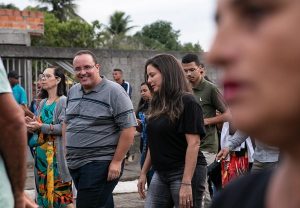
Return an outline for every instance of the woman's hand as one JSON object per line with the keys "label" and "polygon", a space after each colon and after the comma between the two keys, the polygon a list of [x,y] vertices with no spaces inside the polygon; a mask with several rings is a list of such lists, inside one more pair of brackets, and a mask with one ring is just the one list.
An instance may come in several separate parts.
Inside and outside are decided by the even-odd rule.
{"label": "woman's hand", "polygon": [[179,206],[185,208],[193,207],[193,202],[192,189],[191,184],[181,184],[181,186],[179,194]]}
{"label": "woman's hand", "polygon": [[30,123],[26,124],[27,128],[28,131],[32,133],[40,129],[41,129],[42,123],[41,123],[37,121],[31,121],[33,122],[28,122]]}
{"label": "woman's hand", "polygon": [[139,178],[137,186],[138,188],[138,192],[141,198],[144,199],[146,198],[145,190],[146,178],[146,174],[141,173]]}
{"label": "woman's hand", "polygon": [[34,118],[28,117],[30,116],[25,116],[25,123],[28,124],[35,121],[37,120]]}

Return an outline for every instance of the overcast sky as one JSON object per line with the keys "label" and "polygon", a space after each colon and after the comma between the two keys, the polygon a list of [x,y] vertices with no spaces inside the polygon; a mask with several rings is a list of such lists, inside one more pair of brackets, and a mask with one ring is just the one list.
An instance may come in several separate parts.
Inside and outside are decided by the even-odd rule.
{"label": "overcast sky", "polygon": [[[131,16],[132,22],[131,24],[138,26],[131,33],[141,29],[144,25],[152,23],[157,20],[164,20],[172,22],[172,25],[175,30],[180,30],[180,36],[179,38],[182,43],[191,42],[195,43],[199,42],[206,52],[208,50],[214,35],[214,28],[215,26],[213,20],[214,12],[216,4],[216,0],[136,0],[76,0],[75,3],[79,5],[78,10],[79,15],[89,22],[97,20],[104,24],[108,23],[109,16],[116,10],[125,12],[126,14]],[[29,5],[34,6],[38,3],[34,0],[0,0],[1,3],[12,3],[21,9],[23,9]]]}

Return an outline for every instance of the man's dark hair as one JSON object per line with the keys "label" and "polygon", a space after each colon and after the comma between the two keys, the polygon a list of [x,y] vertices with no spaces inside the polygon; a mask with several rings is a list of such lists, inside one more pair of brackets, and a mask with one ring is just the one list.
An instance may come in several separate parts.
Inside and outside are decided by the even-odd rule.
{"label": "man's dark hair", "polygon": [[21,76],[17,73],[19,72],[14,71],[10,71],[7,75],[8,79],[10,78],[19,79]]}
{"label": "man's dark hair", "polygon": [[182,59],[182,63],[186,64],[188,63],[195,62],[196,65],[201,67],[202,69],[204,66],[204,64],[200,62],[198,55],[194,54],[186,54]]}
{"label": "man's dark hair", "polygon": [[92,58],[96,65],[98,63],[97,60],[96,55],[92,52],[88,50],[81,50],[77,52],[76,52],[74,56],[73,55],[73,59],[77,56],[85,54],[87,54],[91,55]]}
{"label": "man's dark hair", "polygon": [[123,70],[119,68],[116,68],[112,70],[115,71],[113,72],[117,71],[121,73],[122,74],[123,74]]}

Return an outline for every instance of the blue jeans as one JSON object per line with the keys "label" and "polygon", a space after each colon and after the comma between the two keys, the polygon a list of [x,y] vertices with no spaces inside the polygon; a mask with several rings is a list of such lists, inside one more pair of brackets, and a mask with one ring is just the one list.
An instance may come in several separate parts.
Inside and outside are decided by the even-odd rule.
{"label": "blue jeans", "polygon": [[[91,162],[77,169],[69,169],[75,186],[77,190],[77,194],[76,207],[79,208],[98,208],[102,207],[109,208],[113,208],[114,206],[113,196],[112,193],[119,180],[119,178],[115,180],[111,181],[107,181],[108,169],[111,161],[94,161],[96,162]],[[121,177],[123,170],[124,164],[122,164],[122,169],[120,177]]]}
{"label": "blue jeans", "polygon": [[[183,174],[184,169],[182,168],[175,171],[168,171],[164,172],[160,171],[161,172],[155,171],[155,172],[151,181],[151,184],[148,190],[145,205],[146,208],[166,208],[179,207],[179,193],[181,185]],[[204,186],[207,172],[207,166],[197,165],[194,173],[192,181],[193,203],[194,207],[201,208],[202,203],[202,199],[205,188]]]}

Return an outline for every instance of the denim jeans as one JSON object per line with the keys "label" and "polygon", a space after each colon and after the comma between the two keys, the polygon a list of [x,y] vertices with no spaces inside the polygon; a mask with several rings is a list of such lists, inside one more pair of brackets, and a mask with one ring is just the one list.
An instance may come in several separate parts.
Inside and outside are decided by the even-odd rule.
{"label": "denim jeans", "polygon": [[[108,169],[111,161],[99,161],[91,162],[77,169],[69,169],[74,182],[75,186],[77,190],[77,194],[76,207],[79,208],[98,208],[102,207],[109,208],[113,208],[114,206],[113,196],[112,193],[119,180],[119,178],[115,180],[111,181],[107,181]],[[121,177],[123,170],[123,163],[122,165],[122,169],[120,177]]]}
{"label": "denim jeans", "polygon": [[[179,207],[179,193],[181,185],[183,174],[184,169],[182,168],[175,171],[168,171],[164,172],[160,171],[161,172],[155,171],[155,172],[151,181],[151,184],[148,190],[145,205],[146,208],[166,208]],[[205,189],[205,185],[204,187],[207,171],[207,166],[197,165],[194,173],[192,181],[193,203],[194,207],[201,208],[203,194]]]}
{"label": "denim jeans", "polygon": [[[205,184],[204,200],[203,204],[204,208],[209,208],[211,203],[211,195],[209,189],[209,184],[206,177]],[[202,151],[202,152],[205,157],[207,163],[207,167],[208,166],[213,163],[216,157],[216,154],[215,153],[205,152],[207,151]]]}

